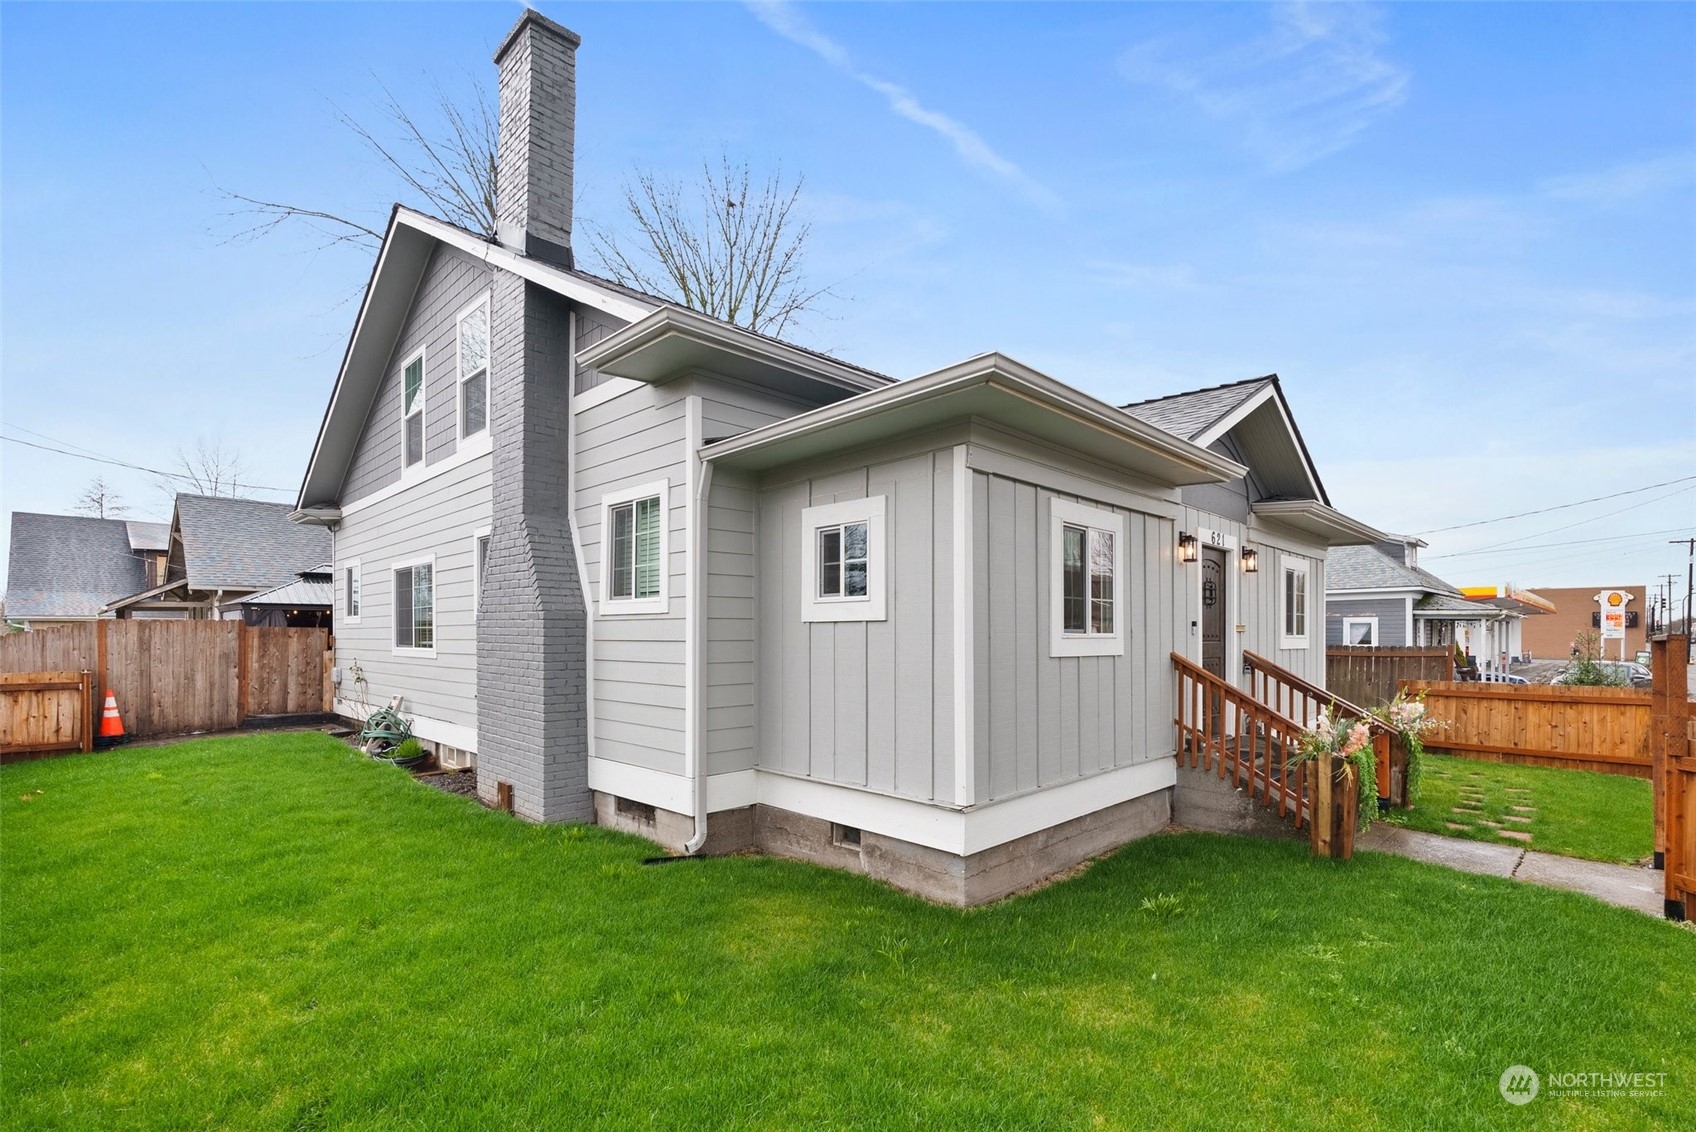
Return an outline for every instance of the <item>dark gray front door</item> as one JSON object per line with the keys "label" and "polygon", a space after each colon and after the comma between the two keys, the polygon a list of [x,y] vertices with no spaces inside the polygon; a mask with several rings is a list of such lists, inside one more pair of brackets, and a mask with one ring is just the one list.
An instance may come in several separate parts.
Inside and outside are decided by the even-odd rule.
{"label": "dark gray front door", "polygon": [[1226,589],[1225,585],[1227,556],[1224,551],[1212,548],[1203,548],[1201,560],[1201,595],[1202,667],[1222,679],[1226,679],[1225,664],[1225,647],[1227,618]]}

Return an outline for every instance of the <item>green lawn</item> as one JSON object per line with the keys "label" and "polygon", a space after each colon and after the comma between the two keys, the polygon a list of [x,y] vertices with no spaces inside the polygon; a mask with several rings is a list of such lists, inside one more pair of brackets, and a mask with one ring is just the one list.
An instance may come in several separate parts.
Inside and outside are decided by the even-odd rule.
{"label": "green lawn", "polygon": [[[1493,763],[1428,753],[1417,806],[1411,811],[1393,811],[1387,819],[1401,826],[1458,837],[1523,846],[1538,850],[1601,861],[1632,863],[1651,855],[1653,848],[1653,806],[1650,782],[1642,779],[1580,771]],[[1503,831],[1529,833],[1530,842],[1504,836]]]}
{"label": "green lawn", "polygon": [[[1304,845],[1194,834],[1151,837],[1048,890],[970,913],[934,907],[855,876],[754,856],[644,868],[649,844],[589,827],[535,827],[423,787],[319,735],[270,735],[28,763],[0,769],[0,1108],[6,1128],[510,1128],[595,1127],[922,1128],[1666,1128],[1696,1126],[1696,934],[1586,898],[1365,853],[1349,864],[1310,859]],[[1540,1097],[1521,1110],[1499,1099],[1498,1078],[1515,1062],[1546,1072],[1621,1070],[1668,1074],[1660,1098]]]}

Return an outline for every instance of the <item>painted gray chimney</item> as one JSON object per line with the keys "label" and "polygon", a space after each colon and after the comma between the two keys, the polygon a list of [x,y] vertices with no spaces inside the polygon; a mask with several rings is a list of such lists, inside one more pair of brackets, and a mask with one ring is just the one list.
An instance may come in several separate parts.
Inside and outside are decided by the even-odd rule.
{"label": "painted gray chimney", "polygon": [[[570,311],[565,299],[498,268],[491,280],[490,426],[492,443],[493,517],[477,632],[478,793],[492,802],[502,782],[511,785],[514,811],[534,821],[593,820],[587,777],[586,650],[587,616],[570,533],[568,484]],[[533,12],[526,12],[495,57],[500,66],[500,241],[532,256],[569,262],[573,59],[579,37]]]}
{"label": "painted gray chimney", "polygon": [[580,36],[528,8],[493,56],[499,70],[499,105],[497,239],[508,248],[564,266],[572,266],[571,238],[575,113],[575,58]]}

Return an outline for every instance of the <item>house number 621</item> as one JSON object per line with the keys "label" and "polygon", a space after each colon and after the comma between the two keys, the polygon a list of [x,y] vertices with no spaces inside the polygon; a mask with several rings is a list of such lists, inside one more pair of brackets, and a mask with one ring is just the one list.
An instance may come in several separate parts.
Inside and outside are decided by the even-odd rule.
{"label": "house number 621", "polygon": [[1207,540],[1209,545],[1215,547],[1224,547],[1226,544],[1226,537],[1222,531],[1207,531]]}

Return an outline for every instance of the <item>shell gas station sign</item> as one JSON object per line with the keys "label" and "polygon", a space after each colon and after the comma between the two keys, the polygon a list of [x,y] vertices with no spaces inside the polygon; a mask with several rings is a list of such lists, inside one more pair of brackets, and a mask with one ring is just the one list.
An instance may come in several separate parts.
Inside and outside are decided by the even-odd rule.
{"label": "shell gas station sign", "polygon": [[1626,606],[1633,597],[1629,592],[1616,590],[1606,590],[1597,594],[1595,599],[1598,603],[1600,610],[1600,636],[1602,640],[1624,640],[1627,626]]}

